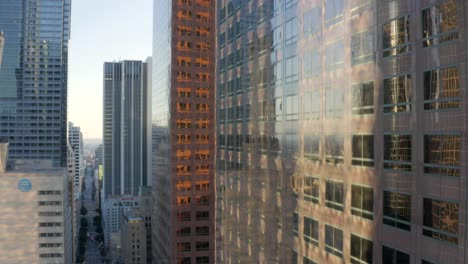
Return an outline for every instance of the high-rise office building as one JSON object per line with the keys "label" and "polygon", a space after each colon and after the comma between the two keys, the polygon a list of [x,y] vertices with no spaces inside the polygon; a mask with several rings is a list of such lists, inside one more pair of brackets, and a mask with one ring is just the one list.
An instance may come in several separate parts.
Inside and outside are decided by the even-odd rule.
{"label": "high-rise office building", "polygon": [[148,185],[148,166],[149,161],[148,146],[151,136],[148,132],[149,119],[148,91],[150,87],[147,80],[148,64],[141,61],[123,61],[121,62],[105,62],[104,67],[104,115],[103,138],[104,192],[104,199],[110,196],[127,195],[137,196],[139,187]]}
{"label": "high-rise office building", "polygon": [[72,210],[70,198],[71,187],[66,168],[52,168],[52,160],[8,160],[8,140],[0,139],[0,198],[0,205],[2,209],[0,216],[0,263],[16,263],[20,264],[37,263],[73,263],[73,246]]}
{"label": "high-rise office building", "polygon": [[71,0],[19,0],[17,1],[0,1],[0,32],[3,32],[0,46],[3,46],[3,57],[0,72],[0,136],[8,136],[10,143],[10,159],[16,159],[53,160],[53,166],[67,167],[67,84],[68,42],[70,34],[70,12]]}
{"label": "high-rise office building", "polygon": [[95,167],[97,168],[100,166],[98,165],[103,165],[103,160],[102,162],[103,156],[102,157],[103,151],[103,145],[101,144],[99,144],[95,151]]}
{"label": "high-rise office building", "polygon": [[152,66],[140,61],[123,61],[121,62],[109,62],[104,64],[104,119],[103,140],[103,188],[101,202],[103,210],[104,222],[105,245],[111,248],[113,258],[119,259],[121,256],[117,248],[113,249],[113,245],[120,245],[121,227],[123,213],[138,205],[136,201],[140,186],[148,186],[150,155],[148,155],[150,140],[149,119],[150,113],[148,113],[150,107],[148,98],[150,86],[147,76]]}
{"label": "high-rise office building", "polygon": [[239,1],[219,0],[217,7],[217,139],[217,200],[216,211],[217,263],[468,263],[467,208],[468,189],[466,144],[467,140],[467,101],[466,1],[447,0],[437,1],[414,0],[372,1],[365,0],[287,1]]}
{"label": "high-rise office building", "polygon": [[70,14],[71,0],[19,0],[17,1],[0,1],[0,137],[8,138],[8,143],[0,148],[9,152],[8,161],[4,152],[0,154],[2,166],[8,164],[8,169],[0,168],[2,213],[0,217],[1,249],[0,263],[73,263],[73,242],[71,188],[69,175],[67,175],[67,84],[68,42],[70,35]]}
{"label": "high-rise office building", "polygon": [[159,263],[214,263],[214,137],[214,92],[215,0],[196,0],[180,1],[164,0],[154,2],[153,85],[152,119],[153,143],[153,212],[152,223],[153,241],[153,259]]}
{"label": "high-rise office building", "polygon": [[77,255],[78,251],[78,236],[80,228],[80,221],[81,215],[79,210],[81,207],[81,191],[79,187],[75,186],[75,154],[71,145],[68,142],[67,149],[68,149],[67,156],[68,163],[67,172],[69,185],[69,192],[68,196],[70,204],[71,210],[71,215],[69,220],[71,225],[72,235],[72,241],[71,245],[72,249],[72,259],[76,260]]}
{"label": "high-rise office building", "polygon": [[73,150],[74,160],[74,186],[76,193],[80,193],[83,182],[85,167],[84,159],[83,136],[81,130],[79,126],[73,126],[75,125],[69,121],[68,133],[68,137],[69,143]]}

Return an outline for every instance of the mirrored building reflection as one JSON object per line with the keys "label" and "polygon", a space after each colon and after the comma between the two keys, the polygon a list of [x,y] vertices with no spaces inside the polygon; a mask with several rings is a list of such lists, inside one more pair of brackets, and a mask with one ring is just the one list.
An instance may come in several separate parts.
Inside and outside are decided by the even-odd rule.
{"label": "mirrored building reflection", "polygon": [[214,0],[159,0],[154,2],[153,91],[152,95],[153,179],[153,200],[152,235],[153,259],[158,263],[214,263],[214,171],[215,138],[214,134],[215,92],[215,4]]}
{"label": "mirrored building reflection", "polygon": [[8,137],[10,142],[10,159],[15,160],[22,159],[53,160],[53,166],[60,166],[65,167],[67,163],[67,95],[68,43],[70,36],[70,16],[71,0],[20,0],[16,1],[0,1],[0,60],[0,136]]}
{"label": "mirrored building reflection", "polygon": [[217,0],[217,77],[216,232],[216,262],[224,263],[467,263],[467,177],[466,134],[467,116],[464,102],[467,98],[465,1],[452,0],[390,0],[380,1],[358,0],[295,0],[249,1]]}

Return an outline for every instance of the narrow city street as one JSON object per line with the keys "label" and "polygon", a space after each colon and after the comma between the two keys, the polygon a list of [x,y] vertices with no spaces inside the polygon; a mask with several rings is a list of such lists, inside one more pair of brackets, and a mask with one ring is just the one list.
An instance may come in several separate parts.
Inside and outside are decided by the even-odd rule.
{"label": "narrow city street", "polygon": [[88,221],[88,232],[87,247],[85,255],[85,263],[90,264],[98,264],[102,263],[100,254],[98,246],[98,242],[94,241],[94,235],[96,234],[95,230],[96,228],[93,223],[93,217],[97,215],[96,208],[96,202],[92,200],[92,192],[95,178],[92,175],[91,169],[87,168],[86,170],[84,182],[85,182],[85,187],[83,204],[88,211],[86,217]]}

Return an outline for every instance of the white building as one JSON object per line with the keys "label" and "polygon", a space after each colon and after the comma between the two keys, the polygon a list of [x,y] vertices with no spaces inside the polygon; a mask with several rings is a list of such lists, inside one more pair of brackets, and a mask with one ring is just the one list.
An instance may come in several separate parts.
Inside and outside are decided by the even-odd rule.
{"label": "white building", "polygon": [[71,220],[72,210],[70,204],[70,186],[68,180],[66,168],[52,168],[52,160],[17,160],[13,163],[8,163],[8,144],[0,139],[0,206],[1,210],[0,219],[0,263],[4,264],[57,263],[73,263],[72,252],[72,227]]}
{"label": "white building", "polygon": [[110,245],[111,236],[117,234],[120,238],[120,231],[123,219],[124,212],[128,212],[133,209],[139,206],[139,202],[137,197],[126,195],[127,196],[122,196],[108,197],[106,200],[105,198],[102,206],[104,222],[103,227],[105,243],[106,247],[109,247]]}
{"label": "white building", "polygon": [[84,175],[85,165],[84,158],[83,141],[83,137],[79,126],[74,126],[74,124],[69,121],[68,138],[69,142],[73,150],[74,154],[74,171],[75,169],[74,178],[74,184],[76,192],[79,193],[81,192],[81,188],[82,182]]}

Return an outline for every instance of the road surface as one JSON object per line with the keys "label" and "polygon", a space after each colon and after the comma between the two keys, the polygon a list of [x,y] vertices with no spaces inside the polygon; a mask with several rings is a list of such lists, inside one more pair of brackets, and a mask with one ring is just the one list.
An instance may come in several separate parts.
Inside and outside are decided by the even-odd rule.
{"label": "road surface", "polygon": [[[92,199],[92,193],[94,182],[94,177],[90,175],[91,169],[85,169],[86,173],[84,181],[85,183],[85,187],[83,204],[88,211],[86,217],[88,221],[88,233],[90,232],[95,233],[95,227],[93,223],[93,217],[97,215],[96,208],[96,203]],[[86,264],[99,264],[104,263],[101,258],[97,242],[93,240],[88,236],[87,242],[87,246],[85,254],[85,260]]]}

